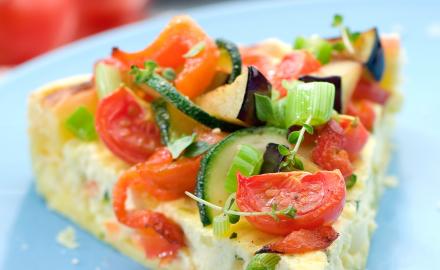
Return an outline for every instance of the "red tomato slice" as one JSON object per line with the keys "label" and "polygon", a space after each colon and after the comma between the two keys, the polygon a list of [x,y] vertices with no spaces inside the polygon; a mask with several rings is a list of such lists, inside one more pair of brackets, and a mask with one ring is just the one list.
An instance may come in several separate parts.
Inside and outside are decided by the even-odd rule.
{"label": "red tomato slice", "polygon": [[141,177],[145,182],[145,191],[156,198],[162,200],[173,200],[184,196],[185,191],[193,191],[195,187],[197,175],[200,165],[201,156],[193,158],[189,158],[181,157],[174,161],[168,149],[166,147],[157,149],[155,153],[145,162],[136,166],[136,169],[139,173]]}
{"label": "red tomato slice", "polygon": [[326,170],[334,170],[339,169],[344,177],[347,177],[351,175],[353,171],[353,169],[348,152],[344,148],[345,141],[344,130],[340,125],[340,124],[333,120],[330,120],[324,127],[323,129],[319,131],[315,146],[312,151],[312,160],[318,165],[322,168]]}
{"label": "red tomato slice", "polygon": [[352,97],[353,100],[363,100],[363,99],[371,101],[380,104],[384,105],[388,99],[391,93],[385,90],[380,86],[379,82],[371,81],[364,78],[361,78],[357,85]]}
{"label": "red tomato slice", "polygon": [[274,252],[284,254],[299,254],[312,251],[322,250],[327,248],[336,240],[339,235],[331,226],[324,226],[309,230],[302,229],[292,232],[283,239],[270,244],[264,247],[258,252]]}
{"label": "red tomato slice", "polygon": [[287,94],[287,90],[282,87],[282,81],[296,79],[302,75],[305,75],[313,72],[319,69],[321,65],[320,63],[310,52],[302,50],[298,50],[286,55],[276,68],[274,77],[272,81],[274,85],[275,89],[279,91],[282,97]]}
{"label": "red tomato slice", "polygon": [[[171,67],[177,70],[180,70],[174,82],[179,91],[190,98],[200,95],[209,85],[214,76],[216,71],[216,67],[220,54],[215,44],[192,19],[186,16],[176,16],[153,43],[145,49],[139,52],[133,53],[126,53],[116,48],[113,51],[112,56],[118,59],[128,65],[135,65],[142,66],[146,60],[154,60],[162,67]],[[203,41],[205,45],[203,50],[193,57],[187,58],[182,56],[189,51],[192,47]]]}
{"label": "red tomato slice", "polygon": [[347,120],[341,120],[340,123],[344,130],[344,138],[345,138],[343,143],[342,148],[347,151],[352,158],[353,159],[358,155],[365,145],[369,137],[369,133],[360,120],[357,119],[353,121]]}
{"label": "red tomato slice", "polygon": [[173,243],[171,243],[160,234],[150,228],[145,229],[139,229],[138,231],[140,238],[140,242],[145,252],[146,257],[152,259],[157,258],[161,259],[161,263],[163,264],[175,258],[181,246]]}
{"label": "red tomato slice", "polygon": [[253,66],[257,68],[264,76],[270,80],[270,79],[273,75],[273,74],[275,67],[272,63],[270,57],[258,50],[258,47],[248,47],[244,48],[240,48],[240,52],[242,59],[242,64],[246,66]]}
{"label": "red tomato slice", "polygon": [[114,154],[124,160],[130,163],[136,163],[144,161],[151,155],[156,147],[160,146],[160,132],[153,120],[149,120],[149,115],[143,107],[138,103],[136,99],[128,90],[121,88],[100,101],[96,114],[96,129],[101,139]]}
{"label": "red tomato slice", "polygon": [[323,171],[313,174],[302,172],[292,172],[265,174],[247,177],[238,174],[238,187],[236,196],[239,209],[246,212],[263,211],[271,211],[271,206],[275,203],[278,209],[284,209],[290,206],[296,207],[297,211],[296,217],[292,219],[284,216],[279,216],[279,222],[270,216],[258,216],[246,217],[249,222],[262,231],[273,234],[282,235],[286,235],[295,230],[315,228],[324,225],[328,225],[334,222],[340,214],[343,208],[345,201],[345,181],[339,171]]}
{"label": "red tomato slice", "polygon": [[[140,232],[152,237],[158,238],[158,236],[147,231],[150,229],[160,236],[161,242],[160,249],[152,250],[150,245],[146,249],[147,255],[153,255],[154,251],[160,250],[160,252],[155,254],[163,254],[163,252],[167,252],[168,256],[174,256],[176,251],[185,244],[183,231],[181,229],[176,223],[160,213],[145,209],[140,209],[126,210],[126,203],[129,188],[143,186],[145,182],[136,169],[131,169],[127,171],[120,177],[113,190],[113,209],[118,221],[129,227],[140,230]],[[164,244],[163,241],[169,242]]]}
{"label": "red tomato slice", "polygon": [[374,105],[371,101],[365,100],[360,100],[358,101],[350,102],[347,107],[347,114],[350,115],[359,117],[359,118],[362,123],[367,129],[371,131],[373,129],[376,116],[374,109]]}

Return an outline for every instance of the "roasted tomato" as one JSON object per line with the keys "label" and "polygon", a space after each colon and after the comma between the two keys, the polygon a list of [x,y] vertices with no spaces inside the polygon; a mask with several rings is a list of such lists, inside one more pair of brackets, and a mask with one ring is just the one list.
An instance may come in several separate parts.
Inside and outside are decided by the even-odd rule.
{"label": "roasted tomato", "polygon": [[309,229],[333,223],[339,216],[343,208],[345,201],[345,181],[339,171],[322,171],[314,174],[303,172],[295,172],[275,173],[259,175],[248,177],[238,175],[238,187],[236,197],[238,206],[241,211],[248,212],[270,211],[275,204],[278,210],[285,209],[290,206],[294,207],[297,211],[295,219],[284,216],[279,216],[279,221],[270,216],[254,216],[246,217],[249,222],[262,231],[273,234],[282,235],[286,235],[295,230],[304,229]]}
{"label": "roasted tomato", "polygon": [[[143,63],[148,60],[154,60],[162,67],[170,67],[175,69],[178,73],[174,82],[177,89],[182,93],[190,98],[196,97],[206,89],[215,75],[217,63],[219,58],[219,52],[215,44],[192,19],[186,16],[176,16],[172,20],[156,40],[145,49],[139,52],[133,53],[126,53],[114,47],[112,55],[129,66],[134,65],[143,66]],[[200,43],[204,44],[202,49],[195,55],[187,58],[183,57],[192,47]]]}
{"label": "roasted tomato", "polygon": [[371,131],[373,129],[376,116],[376,114],[374,110],[374,103],[370,101],[366,100],[360,100],[358,101],[350,102],[347,107],[347,114],[350,115],[359,117],[359,118],[362,123],[367,129]]}
{"label": "roasted tomato", "polygon": [[322,250],[328,248],[337,238],[339,234],[330,226],[323,226],[313,229],[302,229],[294,231],[289,234],[284,238],[278,241],[269,244],[263,247],[258,253],[269,252],[274,252],[284,254],[298,254],[313,251]]}
{"label": "roasted tomato", "polygon": [[162,240],[155,250],[150,244],[146,248],[147,256],[160,255],[161,253],[165,257],[174,257],[179,249],[185,245],[183,230],[173,221],[160,213],[145,209],[139,209],[127,210],[126,203],[128,195],[128,191],[132,188],[138,188],[146,183],[135,169],[130,169],[121,176],[114,187],[113,194],[113,206],[114,212],[119,222],[129,227],[139,230],[139,233],[144,236],[147,240],[153,238]]}
{"label": "roasted tomato", "polygon": [[279,90],[281,97],[286,96],[287,92],[282,85],[282,80],[288,80],[297,79],[299,76],[308,74],[313,72],[319,69],[321,65],[319,61],[308,51],[298,50],[286,55],[278,65],[275,71],[274,78],[271,80],[274,85],[275,89]]}
{"label": "roasted tomato", "polygon": [[344,148],[345,141],[344,130],[339,123],[331,119],[319,132],[316,141],[316,145],[312,151],[312,160],[318,165],[322,168],[326,170],[332,170],[339,169],[344,177],[347,177],[351,175],[353,171],[353,168],[351,163],[349,154]]}
{"label": "roasted tomato", "polygon": [[126,88],[121,88],[100,101],[96,114],[96,129],[101,139],[114,154],[124,160],[130,163],[136,163],[145,161],[160,144],[160,133],[158,128],[148,112],[143,108],[132,94]]}
{"label": "roasted tomato", "polygon": [[379,82],[369,80],[365,78],[361,78],[357,85],[352,97],[353,100],[367,100],[380,104],[384,105],[387,101],[391,93],[385,90],[381,87]]}

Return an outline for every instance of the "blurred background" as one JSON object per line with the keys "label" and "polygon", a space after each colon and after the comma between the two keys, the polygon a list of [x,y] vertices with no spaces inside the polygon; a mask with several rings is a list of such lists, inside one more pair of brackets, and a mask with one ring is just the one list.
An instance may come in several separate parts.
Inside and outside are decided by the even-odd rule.
{"label": "blurred background", "polygon": [[167,11],[186,8],[216,2],[221,2],[226,0],[0,0],[0,76],[15,66],[60,46],[114,27],[153,17]]}

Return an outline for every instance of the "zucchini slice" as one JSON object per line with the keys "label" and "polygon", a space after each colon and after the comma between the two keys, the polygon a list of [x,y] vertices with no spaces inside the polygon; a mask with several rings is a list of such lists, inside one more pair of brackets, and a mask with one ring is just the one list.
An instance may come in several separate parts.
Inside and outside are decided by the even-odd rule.
{"label": "zucchini slice", "polygon": [[154,112],[155,120],[159,128],[160,132],[161,140],[163,145],[167,145],[170,141],[170,116],[168,111],[166,101],[162,98],[160,98],[155,100],[152,104],[152,108]]}
{"label": "zucchini slice", "polygon": [[231,71],[229,76],[227,80],[228,85],[229,84],[235,81],[236,78],[241,74],[242,64],[241,56],[238,47],[233,43],[225,39],[220,38],[215,41],[217,46],[221,51],[224,50],[227,54],[229,58],[230,62],[231,63],[228,63],[229,68]]}
{"label": "zucchini slice", "polygon": [[[198,174],[197,181],[196,194],[198,197],[218,205],[223,205],[230,194],[225,189],[225,181],[234,156],[242,144],[252,145],[255,149],[264,153],[266,146],[270,143],[275,143],[279,144],[290,145],[286,138],[287,134],[287,130],[280,129],[272,127],[257,127],[244,129],[234,132],[208,151],[201,162],[201,167]],[[213,217],[217,214],[215,210],[209,208],[202,204],[198,204],[201,221],[205,226],[212,224]]]}
{"label": "zucchini slice", "polygon": [[224,131],[235,131],[244,127],[237,124],[227,122],[212,116],[201,108],[195,104],[188,98],[179,93],[175,87],[159,75],[155,74],[146,80],[146,84],[153,89],[158,93],[167,101],[173,105],[182,112],[197,121],[208,127],[213,128],[219,128]]}

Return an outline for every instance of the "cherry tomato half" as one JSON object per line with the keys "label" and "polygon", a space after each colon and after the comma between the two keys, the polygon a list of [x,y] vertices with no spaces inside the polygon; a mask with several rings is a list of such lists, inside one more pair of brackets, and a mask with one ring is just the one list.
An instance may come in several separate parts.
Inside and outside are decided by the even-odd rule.
{"label": "cherry tomato half", "polygon": [[286,235],[295,230],[304,229],[309,229],[333,223],[338,217],[342,211],[345,201],[345,181],[339,171],[322,171],[314,174],[303,172],[292,172],[265,174],[247,177],[238,174],[237,205],[241,211],[252,212],[271,211],[273,204],[280,210],[292,206],[297,210],[296,218],[292,218],[281,216],[276,220],[270,216],[251,216],[246,218],[250,223],[262,231],[273,234],[282,235]]}
{"label": "cherry tomato half", "polygon": [[[192,19],[187,16],[175,16],[155,41],[145,49],[139,52],[133,53],[126,53],[116,48],[113,51],[112,56],[123,62],[129,66],[134,65],[142,66],[146,60],[154,60],[162,67],[170,67],[175,69],[178,73],[174,82],[177,89],[182,93],[190,98],[200,95],[209,85],[215,74],[218,60],[220,54],[215,44]],[[191,48],[201,42],[204,44],[202,49],[194,56],[187,58],[183,57]]]}
{"label": "cherry tomato half", "polygon": [[96,129],[101,139],[115,155],[129,163],[136,163],[145,161],[160,144],[160,132],[153,119],[150,120],[151,114],[147,113],[146,109],[142,107],[133,95],[126,88],[120,88],[100,101],[96,114]]}

